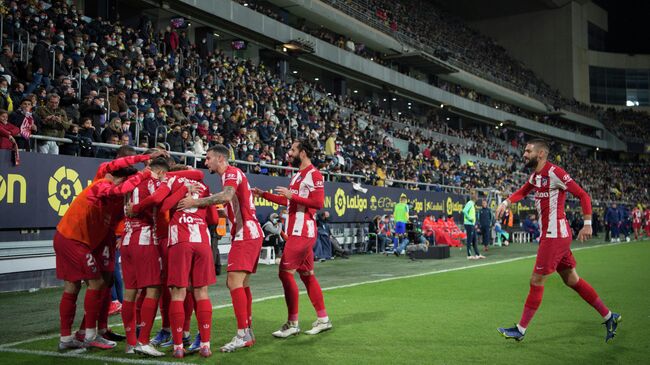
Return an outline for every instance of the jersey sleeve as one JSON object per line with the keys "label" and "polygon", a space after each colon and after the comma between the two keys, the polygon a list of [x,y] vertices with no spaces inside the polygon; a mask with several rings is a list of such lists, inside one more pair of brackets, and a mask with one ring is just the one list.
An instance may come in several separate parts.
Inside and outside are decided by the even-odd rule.
{"label": "jersey sleeve", "polygon": [[175,207],[177,203],[187,195],[188,190],[185,184],[175,181],[171,186],[171,194],[164,200],[160,209],[160,212],[165,212],[170,210]]}
{"label": "jersey sleeve", "polygon": [[231,171],[226,171],[223,177],[222,184],[224,188],[228,186],[232,187],[236,189],[241,181],[236,171],[229,170]]}
{"label": "jersey sleeve", "polygon": [[262,195],[263,198],[271,202],[275,203],[279,205],[286,206],[288,205],[288,201],[286,197],[275,194],[273,194],[269,192],[264,192]]}
{"label": "jersey sleeve", "polygon": [[535,186],[529,182],[531,181],[526,181],[526,183],[509,197],[508,200],[511,203],[515,203],[525,198],[530,192],[534,187]]}
{"label": "jersey sleeve", "polygon": [[583,189],[582,189],[575,181],[571,180],[566,183],[566,190],[579,199],[583,215],[592,215],[592,208],[591,199],[588,193]]}
{"label": "jersey sleeve", "polygon": [[312,175],[312,184],[306,184],[309,191],[308,197],[301,197],[294,193],[291,197],[291,201],[304,206],[318,210],[323,208],[324,204],[324,184],[322,175],[316,170]]}
{"label": "jersey sleeve", "polygon": [[[94,191],[93,197],[97,199],[102,198],[116,196],[122,196],[128,193],[133,191],[141,182],[150,176],[150,170],[144,170],[146,171],[139,172],[131,176],[123,182],[117,185],[111,183],[97,184],[96,187],[97,187]],[[90,201],[90,195],[89,198]]]}
{"label": "jersey sleeve", "polygon": [[99,168],[95,176],[95,180],[105,177],[106,174],[111,173],[117,170],[131,166],[141,162],[147,161],[150,159],[150,155],[146,154],[147,155],[139,155],[127,156],[113,160],[113,161],[102,163]]}
{"label": "jersey sleeve", "polygon": [[173,176],[168,179],[166,183],[161,184],[152,194],[138,203],[132,206],[133,213],[138,214],[143,211],[153,206],[160,205],[163,201],[171,192],[171,186],[175,180],[177,178]]}

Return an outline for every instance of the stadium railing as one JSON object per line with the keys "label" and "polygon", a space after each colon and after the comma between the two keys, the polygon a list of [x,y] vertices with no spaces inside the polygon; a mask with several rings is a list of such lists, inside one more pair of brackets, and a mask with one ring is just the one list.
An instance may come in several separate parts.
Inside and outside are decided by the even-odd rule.
{"label": "stadium railing", "polygon": [[[466,188],[455,186],[408,181],[392,179],[386,179],[391,184],[405,184],[409,186],[416,186],[421,187],[426,191],[430,191],[434,190],[460,194],[468,194],[469,192]],[[349,178],[354,180],[351,182],[362,183],[367,183],[366,176],[355,174],[333,172],[326,170],[321,170],[321,173],[326,177],[327,181],[331,181],[335,178],[339,179],[344,178]],[[239,160],[230,160],[237,165],[242,165],[257,166],[286,171],[297,171],[298,169],[293,167]],[[181,152],[167,151],[172,156],[191,158],[193,167],[197,168],[197,162],[205,158],[205,155],[199,155],[189,152]],[[75,143],[72,139],[38,135],[32,135],[30,140],[41,141],[52,141],[62,143]],[[105,143],[93,142],[91,146],[101,148],[118,150],[121,146]],[[133,147],[137,152],[145,152],[149,148]],[[494,189],[475,189],[487,193],[494,192]],[[32,146],[32,151],[38,152],[38,149]]]}

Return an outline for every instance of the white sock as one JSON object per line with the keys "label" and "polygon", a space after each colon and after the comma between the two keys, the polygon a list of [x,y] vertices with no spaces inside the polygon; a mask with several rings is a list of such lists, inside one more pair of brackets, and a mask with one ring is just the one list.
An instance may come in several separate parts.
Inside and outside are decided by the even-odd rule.
{"label": "white sock", "polygon": [[85,332],[85,339],[87,340],[91,340],[95,339],[96,335],[96,331],[97,332],[95,328],[87,328]]}
{"label": "white sock", "polygon": [[606,321],[607,321],[611,318],[612,314],[612,313],[610,310],[607,315],[602,318]]}
{"label": "white sock", "polygon": [[523,327],[518,324],[517,323],[517,327],[519,331],[523,334],[525,334],[526,330],[527,329]]}
{"label": "white sock", "polygon": [[183,349],[183,345],[182,344],[180,345],[173,345],[174,351],[178,350],[182,350]]}
{"label": "white sock", "polygon": [[185,338],[190,337],[191,333],[188,331],[184,331],[183,333],[183,337]]}
{"label": "white sock", "polygon": [[162,328],[162,330],[166,331],[170,333],[171,333],[171,328],[169,327],[165,327],[167,328]]}
{"label": "white sock", "polygon": [[200,347],[208,346],[206,347],[210,348],[210,342],[200,342]]}
{"label": "white sock", "polygon": [[71,339],[75,338],[71,335],[67,336],[60,336],[60,342],[68,342],[73,340]]}
{"label": "white sock", "polygon": [[298,321],[288,321],[288,323],[292,326],[297,327],[298,325]]}
{"label": "white sock", "polygon": [[327,316],[323,317],[318,317],[318,320],[323,323],[325,323],[329,322],[329,317]]}
{"label": "white sock", "polygon": [[237,332],[237,336],[240,337],[244,337],[246,334],[246,329],[238,329]]}

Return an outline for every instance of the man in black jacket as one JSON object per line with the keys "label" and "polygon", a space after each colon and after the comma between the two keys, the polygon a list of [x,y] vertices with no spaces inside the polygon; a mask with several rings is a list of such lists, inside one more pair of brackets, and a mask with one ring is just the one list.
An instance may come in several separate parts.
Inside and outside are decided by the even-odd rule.
{"label": "man in black jacket", "polygon": [[50,42],[49,37],[41,38],[38,43],[35,45],[32,56],[32,65],[34,71],[32,83],[27,88],[26,94],[31,94],[35,89],[43,83],[48,91],[51,86],[50,76],[52,69],[52,54],[50,50]]}
{"label": "man in black jacket", "polygon": [[488,203],[486,199],[482,199],[482,208],[478,211],[478,223],[480,227],[480,232],[482,236],[483,246],[484,244],[484,250],[487,251],[488,247],[491,243],[491,233],[492,227],[495,221],[494,215],[492,211],[488,206]]}

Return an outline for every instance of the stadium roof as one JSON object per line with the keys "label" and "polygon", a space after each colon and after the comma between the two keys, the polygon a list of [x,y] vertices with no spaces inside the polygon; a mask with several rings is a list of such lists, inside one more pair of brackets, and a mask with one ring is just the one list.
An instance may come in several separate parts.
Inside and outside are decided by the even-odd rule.
{"label": "stadium roof", "polygon": [[[572,2],[572,0],[493,0],[489,1],[479,0],[434,0],[433,2],[451,13],[468,20],[477,20],[489,18],[500,17],[517,14],[560,8]],[[590,0],[578,0],[579,3],[585,3]]]}

